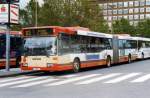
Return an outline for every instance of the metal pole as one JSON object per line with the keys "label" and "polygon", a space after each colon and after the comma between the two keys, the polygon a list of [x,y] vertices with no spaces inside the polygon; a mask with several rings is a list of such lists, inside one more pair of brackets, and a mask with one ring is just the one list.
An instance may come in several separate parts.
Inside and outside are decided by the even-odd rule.
{"label": "metal pole", "polygon": [[[6,66],[5,67],[6,71],[9,71],[10,67],[10,14],[7,16],[9,17],[9,21],[7,25],[6,39]],[[10,10],[10,2],[9,4],[9,12]]]}
{"label": "metal pole", "polygon": [[9,71],[10,65],[9,67],[10,63],[9,60],[10,62],[10,25],[8,23],[7,27],[6,38],[6,71]]}
{"label": "metal pole", "polygon": [[35,0],[36,6],[36,13],[34,14],[36,14],[35,18],[36,18],[35,26],[37,27],[37,12],[38,8],[37,10],[38,2],[39,1]]}

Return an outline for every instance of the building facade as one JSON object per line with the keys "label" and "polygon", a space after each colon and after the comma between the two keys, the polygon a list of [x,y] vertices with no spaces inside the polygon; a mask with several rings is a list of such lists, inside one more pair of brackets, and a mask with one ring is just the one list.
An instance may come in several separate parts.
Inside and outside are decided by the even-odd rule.
{"label": "building facade", "polygon": [[128,19],[131,22],[129,23],[135,25],[139,22],[138,21],[144,20],[142,19],[150,18],[150,0],[99,0],[99,4],[100,6],[103,10],[104,19],[108,22],[109,26],[111,26],[111,23],[116,20],[118,20],[122,18]]}

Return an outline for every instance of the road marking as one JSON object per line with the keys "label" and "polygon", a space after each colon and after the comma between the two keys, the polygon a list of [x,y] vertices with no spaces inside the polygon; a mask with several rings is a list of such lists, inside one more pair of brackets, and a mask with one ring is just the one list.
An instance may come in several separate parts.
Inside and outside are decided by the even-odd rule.
{"label": "road marking", "polygon": [[67,75],[63,76],[59,76],[65,78],[69,78],[77,76],[78,75]]}
{"label": "road marking", "polygon": [[90,74],[92,75],[83,76],[72,78],[65,80],[53,83],[46,85],[44,86],[53,86],[60,85],[73,82],[83,79],[91,78],[92,77],[100,75],[101,74]]}
{"label": "road marking", "polygon": [[141,74],[142,73],[130,73],[130,74],[116,78],[105,82],[103,83],[117,83],[127,79]]}
{"label": "road marking", "polygon": [[13,82],[0,84],[0,87],[5,87],[6,86],[13,85],[21,83],[29,82],[37,80],[49,78],[46,76],[46,77],[42,77],[32,78],[24,80],[16,81]]}
{"label": "road marking", "polygon": [[150,79],[150,74],[146,74],[148,75],[145,75],[136,79],[130,82],[134,83],[137,83],[144,82],[149,79]]}
{"label": "road marking", "polygon": [[107,75],[95,78],[94,78],[84,81],[76,83],[77,85],[84,84],[88,84],[100,81],[101,80],[107,79],[113,77],[120,75],[122,73],[113,73],[108,75]]}
{"label": "road marking", "polygon": [[45,79],[47,80],[43,80],[35,82],[34,81],[30,83],[27,83],[20,85],[12,87],[13,88],[24,87],[28,87],[37,85],[45,83],[52,82],[60,79]]}
{"label": "road marking", "polygon": [[22,76],[24,77],[17,77],[13,78],[5,79],[0,80],[0,83],[13,81],[24,79],[27,79],[32,77]]}

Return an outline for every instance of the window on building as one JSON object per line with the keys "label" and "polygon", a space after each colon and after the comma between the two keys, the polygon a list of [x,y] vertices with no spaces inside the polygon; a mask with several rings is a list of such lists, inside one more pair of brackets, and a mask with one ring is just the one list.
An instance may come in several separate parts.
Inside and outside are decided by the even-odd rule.
{"label": "window on building", "polygon": [[117,14],[117,10],[113,10],[113,14]]}
{"label": "window on building", "polygon": [[146,0],[146,5],[150,5],[150,0]]}
{"label": "window on building", "polygon": [[150,12],[150,7],[147,7],[146,10],[146,12]]}
{"label": "window on building", "polygon": [[144,8],[140,8],[140,12],[143,13],[145,9]]}
{"label": "window on building", "polygon": [[139,6],[139,1],[135,1],[134,4],[134,6]]}
{"label": "window on building", "polygon": [[135,8],[134,11],[134,13],[139,13],[139,8]]}
{"label": "window on building", "polygon": [[145,6],[145,0],[140,0],[140,6]]}
{"label": "window on building", "polygon": [[120,9],[119,11],[118,9],[118,14],[122,14],[122,9]]}
{"label": "window on building", "polygon": [[113,8],[117,8],[118,4],[117,6],[117,2],[115,2],[111,5],[113,5]]}
{"label": "window on building", "polygon": [[112,15],[112,10],[108,10],[108,15]]}
{"label": "window on building", "polygon": [[132,7],[133,7],[133,1],[129,1],[129,6]]}
{"label": "window on building", "polygon": [[129,9],[129,12],[130,14],[133,13],[133,9]]}
{"label": "window on building", "polygon": [[146,14],[146,18],[150,18],[150,14]]}
{"label": "window on building", "polygon": [[104,19],[107,20],[107,16],[104,16]]}
{"label": "window on building", "polygon": [[112,9],[112,3],[108,3],[108,9]]}
{"label": "window on building", "polygon": [[124,2],[124,7],[128,7],[128,2]]}
{"label": "window on building", "polygon": [[126,15],[122,17],[125,19],[128,19],[128,16]]}
{"label": "window on building", "polygon": [[129,20],[133,20],[133,15],[129,15]]}
{"label": "window on building", "polygon": [[140,14],[140,19],[144,19],[144,14],[142,14],[141,16]]}
{"label": "window on building", "polygon": [[107,9],[107,4],[106,2],[103,6],[104,9]]}
{"label": "window on building", "polygon": [[118,7],[123,7],[123,2],[118,2]]}
{"label": "window on building", "polygon": [[138,20],[139,19],[139,15],[134,15],[134,20]]}
{"label": "window on building", "polygon": [[113,16],[113,20],[117,20],[117,16]]}
{"label": "window on building", "polygon": [[121,18],[122,20],[122,16],[118,16],[119,21]]}
{"label": "window on building", "polygon": [[128,9],[124,9],[123,12],[124,14],[128,14]]}
{"label": "window on building", "polygon": [[112,16],[109,16],[108,19],[108,21],[112,21]]}
{"label": "window on building", "polygon": [[103,15],[107,15],[107,10],[103,10]]}

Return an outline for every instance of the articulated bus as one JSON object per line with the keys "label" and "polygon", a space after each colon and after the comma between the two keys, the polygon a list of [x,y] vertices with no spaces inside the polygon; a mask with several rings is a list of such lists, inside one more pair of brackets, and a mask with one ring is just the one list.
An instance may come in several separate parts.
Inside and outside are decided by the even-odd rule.
{"label": "articulated bus", "polygon": [[21,61],[21,69],[24,70],[31,70],[52,71],[72,70],[75,72],[77,72],[82,68],[90,67],[95,66],[106,65],[109,67],[113,64],[123,62],[129,62],[129,63],[133,60],[137,59],[140,50],[137,45],[141,42],[136,39],[139,39],[134,37],[128,36],[116,35],[106,34],[98,32],[94,32],[89,30],[85,28],[74,27],[70,27],[48,26],[44,26],[42,27],[35,27],[23,28],[22,32],[24,39],[24,50]]}
{"label": "articulated bus", "polygon": [[150,56],[150,38],[136,37],[133,38],[136,40],[137,40],[138,46],[138,59],[140,59],[149,58]]}
{"label": "articulated bus", "polygon": [[[10,36],[10,63],[11,67],[15,67],[18,66],[19,68],[19,64],[21,59],[21,51],[20,49],[22,45],[22,33],[17,31],[11,31]],[[6,63],[6,32],[2,32],[1,30],[0,35],[0,68],[4,68]]]}

